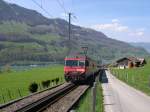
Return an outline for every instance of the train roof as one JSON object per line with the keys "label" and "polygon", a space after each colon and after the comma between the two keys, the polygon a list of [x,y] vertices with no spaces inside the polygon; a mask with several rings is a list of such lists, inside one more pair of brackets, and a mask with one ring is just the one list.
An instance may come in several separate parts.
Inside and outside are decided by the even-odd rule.
{"label": "train roof", "polygon": [[68,56],[64,59],[67,60],[82,60],[91,59],[89,57],[85,56]]}

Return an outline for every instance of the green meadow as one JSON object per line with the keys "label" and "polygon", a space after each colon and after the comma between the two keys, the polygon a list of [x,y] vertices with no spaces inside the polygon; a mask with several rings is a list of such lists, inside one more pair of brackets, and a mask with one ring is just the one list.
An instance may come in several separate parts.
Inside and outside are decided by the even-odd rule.
{"label": "green meadow", "polygon": [[140,90],[149,95],[150,95],[150,58],[149,60],[148,58],[147,63],[145,66],[137,68],[125,69],[118,69],[114,68],[111,70],[112,74],[116,76],[119,79],[125,82],[135,88]]}
{"label": "green meadow", "polygon": [[63,66],[61,65],[53,65],[55,66],[51,66],[40,68],[34,68],[29,70],[23,71],[18,71],[4,72],[0,73],[0,104],[2,104],[20,97],[26,96],[30,94],[28,88],[31,83],[34,82],[38,83],[39,86],[39,90],[42,90],[41,82],[47,80],[51,80],[56,78],[60,78],[62,82],[64,81],[63,74]]}
{"label": "green meadow", "polygon": [[[92,89],[91,88],[88,90],[87,91],[81,100],[80,102],[79,100],[79,103],[75,109],[76,112],[85,112],[86,109],[86,112],[92,112]],[[96,93],[96,109],[95,107],[96,111],[97,112],[104,112],[103,101],[103,97],[101,84],[99,83],[97,84]]]}

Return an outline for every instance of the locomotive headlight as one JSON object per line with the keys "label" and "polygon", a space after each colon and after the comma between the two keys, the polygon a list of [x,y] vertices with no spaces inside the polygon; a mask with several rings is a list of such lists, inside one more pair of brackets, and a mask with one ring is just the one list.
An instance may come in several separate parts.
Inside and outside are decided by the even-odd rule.
{"label": "locomotive headlight", "polygon": [[77,69],[78,72],[85,72],[85,70],[83,69]]}

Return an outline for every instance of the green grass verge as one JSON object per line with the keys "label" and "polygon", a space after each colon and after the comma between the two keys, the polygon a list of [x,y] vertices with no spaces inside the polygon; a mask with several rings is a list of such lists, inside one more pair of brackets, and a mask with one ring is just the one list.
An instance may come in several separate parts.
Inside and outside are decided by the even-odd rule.
{"label": "green grass verge", "polygon": [[[49,80],[57,78],[62,78],[63,76],[63,66],[61,65],[54,65],[56,66],[51,66],[43,68],[34,68],[30,70],[22,71],[13,71],[9,73],[0,73],[0,104],[5,103],[9,101],[20,97],[20,94],[21,92],[21,96],[24,96],[29,95],[28,86],[29,88],[30,83],[35,82],[39,84],[40,85],[41,83],[41,81]],[[40,86],[41,88],[39,88],[40,90],[43,88]],[[62,79],[63,81],[65,80],[63,79]],[[18,92],[20,91],[20,93]]]}
{"label": "green grass verge", "polygon": [[142,67],[130,69],[113,69],[111,70],[112,74],[116,76],[119,79],[125,82],[135,88],[140,90],[149,95],[150,95],[150,60],[148,60],[146,65]]}
{"label": "green grass verge", "polygon": [[[92,98],[91,87],[85,94],[81,100],[80,99],[79,104],[78,103],[75,109],[76,112],[91,112],[92,110]],[[97,93],[96,98],[96,112],[104,112],[103,101],[102,88],[100,83],[97,84],[96,95]]]}

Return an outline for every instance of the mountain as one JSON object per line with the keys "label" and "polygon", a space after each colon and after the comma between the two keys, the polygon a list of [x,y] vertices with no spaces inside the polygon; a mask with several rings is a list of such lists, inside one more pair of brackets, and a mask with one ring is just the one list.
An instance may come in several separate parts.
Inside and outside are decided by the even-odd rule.
{"label": "mountain", "polygon": [[78,26],[74,25],[71,25],[71,40],[69,43],[68,36],[68,22],[62,19],[57,18],[55,19],[49,19],[45,17],[39,13],[33,10],[27,9],[14,4],[10,4],[0,0],[0,64],[11,63],[27,63],[40,62],[44,62],[63,61],[64,57],[69,54],[67,53],[71,48],[71,54],[84,53],[81,49],[82,46],[88,46],[88,55],[94,59],[111,60],[120,57],[129,56],[131,55],[144,56],[149,54],[142,48],[132,47],[130,44],[109,38],[101,32],[96,31],[91,29]]}
{"label": "mountain", "polygon": [[141,47],[145,49],[150,53],[150,43],[144,42],[139,42],[137,43],[129,43],[132,45],[136,47]]}

